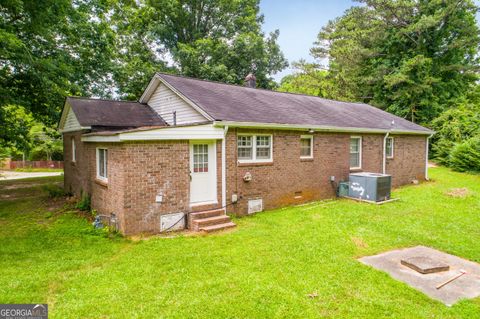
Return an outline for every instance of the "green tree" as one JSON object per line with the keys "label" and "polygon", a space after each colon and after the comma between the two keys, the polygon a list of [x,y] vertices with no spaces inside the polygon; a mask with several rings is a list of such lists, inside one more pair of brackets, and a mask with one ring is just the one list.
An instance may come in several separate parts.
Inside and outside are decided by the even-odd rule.
{"label": "green tree", "polygon": [[60,134],[54,129],[47,127],[40,123],[35,123],[31,128],[28,135],[30,143],[29,158],[31,160],[59,160],[63,159],[63,145]]}
{"label": "green tree", "polygon": [[0,118],[0,152],[2,157],[12,156],[26,152],[30,149],[30,138],[29,133],[31,128],[34,124],[34,119],[30,112],[26,111],[24,107],[16,105],[5,105],[1,107]]}
{"label": "green tree", "polygon": [[[432,128],[437,132],[432,138],[432,156],[440,163],[446,165],[450,165],[450,155],[453,149],[456,145],[476,136],[480,136],[480,86],[475,86],[465,98],[460,100],[452,107],[444,112],[432,122]],[[462,153],[458,152],[457,157]]]}
{"label": "green tree", "polygon": [[[107,1],[99,0],[84,1],[80,0],[17,0],[15,1],[1,1],[0,6],[0,97],[0,119],[2,128],[8,120],[6,105],[16,105],[24,107],[26,111],[31,113],[36,120],[43,122],[50,126],[54,126],[59,118],[65,95],[108,95],[112,83],[109,77],[109,72],[112,68],[111,55],[111,45],[114,40],[114,34],[108,23],[108,8]],[[16,138],[4,130],[0,134],[0,143]]]}
{"label": "green tree", "polygon": [[316,64],[312,63],[308,63],[303,60],[292,64],[295,69],[295,73],[283,77],[277,90],[283,92],[297,93],[318,96],[328,98],[334,98],[332,95],[332,84],[328,77],[328,71],[323,70]]}
{"label": "green tree", "polygon": [[319,34],[311,53],[317,59],[329,58],[329,75],[335,85],[343,94],[343,100],[359,100],[376,105],[395,114],[426,125],[456,100],[464,95],[477,78],[478,64],[479,29],[475,20],[477,9],[473,1],[443,0],[422,1],[362,0],[363,6],[351,8],[341,17],[328,23]]}
{"label": "green tree", "polygon": [[164,50],[171,58],[181,74],[194,77],[238,84],[242,83],[246,75],[254,68],[259,86],[264,88],[273,87],[274,83],[271,75],[285,68],[287,63],[277,44],[278,30],[266,36],[262,31],[263,16],[259,12],[259,0],[148,0],[147,5],[142,9],[150,14],[144,14],[154,27],[153,32]]}
{"label": "green tree", "polygon": [[463,142],[456,144],[452,150],[449,159],[449,166],[458,171],[465,172],[480,172],[480,134]]}

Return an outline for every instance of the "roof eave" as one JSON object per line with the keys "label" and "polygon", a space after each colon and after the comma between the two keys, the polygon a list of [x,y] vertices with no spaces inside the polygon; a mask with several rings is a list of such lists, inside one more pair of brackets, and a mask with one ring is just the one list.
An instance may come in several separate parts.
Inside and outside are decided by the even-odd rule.
{"label": "roof eave", "polygon": [[384,134],[388,133],[393,134],[424,135],[432,135],[436,132],[432,131],[400,130],[390,130],[369,128],[347,127],[329,126],[309,125],[291,124],[269,123],[248,122],[228,121],[214,121],[214,126],[221,127],[229,126],[227,127],[250,128],[261,128],[289,130],[310,130],[322,132],[332,132],[355,133],[361,133]]}

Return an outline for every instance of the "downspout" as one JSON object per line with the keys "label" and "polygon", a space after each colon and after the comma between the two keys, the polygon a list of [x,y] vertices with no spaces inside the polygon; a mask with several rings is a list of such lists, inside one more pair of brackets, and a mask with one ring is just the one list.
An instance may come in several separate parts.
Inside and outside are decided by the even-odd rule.
{"label": "downspout", "polygon": [[427,181],[429,180],[428,173],[428,167],[429,149],[429,140],[432,136],[434,134],[427,136],[426,141],[425,152],[426,156],[425,163],[425,180]]}
{"label": "downspout", "polygon": [[228,130],[228,126],[224,126],[224,135],[222,141],[222,191],[222,207],[226,207],[226,138]]}
{"label": "downspout", "polygon": [[383,174],[386,174],[386,145],[387,139],[390,133],[391,132],[387,132],[384,138],[383,145]]}

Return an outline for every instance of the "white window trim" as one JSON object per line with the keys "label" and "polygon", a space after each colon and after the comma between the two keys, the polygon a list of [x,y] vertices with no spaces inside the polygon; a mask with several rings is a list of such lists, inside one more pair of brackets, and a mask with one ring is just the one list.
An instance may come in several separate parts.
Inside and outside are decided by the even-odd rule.
{"label": "white window trim", "polygon": [[[252,159],[238,159],[238,163],[269,163],[273,162],[273,135],[271,134],[245,134],[241,133],[243,134],[237,134],[237,138],[239,136],[251,136],[252,138]],[[257,159],[256,157],[257,149],[256,140],[257,136],[269,136],[270,138],[270,158],[266,159]],[[238,144],[237,146],[237,157],[238,155]]]}
{"label": "white window trim", "polygon": [[314,136],[312,135],[302,135],[301,134],[300,139],[310,139],[310,155],[306,156],[300,156],[301,159],[312,159],[313,157],[313,153],[314,143],[313,145],[314,140]]}
{"label": "white window trim", "polygon": [[[391,141],[391,155],[387,154],[385,154],[387,159],[393,159],[394,157],[394,138],[392,137],[387,137],[387,142],[389,138]],[[385,153],[387,150],[385,146],[385,148]]]}
{"label": "white window trim", "polygon": [[[358,139],[359,141],[359,166],[357,167],[350,167],[351,170],[360,169],[362,168],[362,137],[360,136],[350,136],[349,143],[351,139]],[[350,153],[350,148],[349,149],[349,155]],[[350,143],[349,146],[350,147]]]}
{"label": "white window trim", "polygon": [[[108,165],[108,148],[103,147],[99,147],[97,148],[96,149],[96,178],[101,181],[106,182],[108,182]],[[105,157],[104,158],[104,162],[105,170],[107,177],[100,176],[99,155],[99,150],[106,150],[107,152],[107,156]]]}
{"label": "white window trim", "polygon": [[76,161],[76,149],[75,138],[73,137],[71,138],[72,148],[72,153],[71,160],[74,164]]}

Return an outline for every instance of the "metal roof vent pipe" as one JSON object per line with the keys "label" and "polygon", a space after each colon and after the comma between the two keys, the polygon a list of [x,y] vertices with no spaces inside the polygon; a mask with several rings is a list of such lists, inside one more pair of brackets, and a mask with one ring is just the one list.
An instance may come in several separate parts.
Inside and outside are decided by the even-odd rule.
{"label": "metal roof vent pipe", "polygon": [[256,78],[254,74],[253,73],[249,73],[245,78],[245,86],[248,87],[252,88],[256,88]]}

